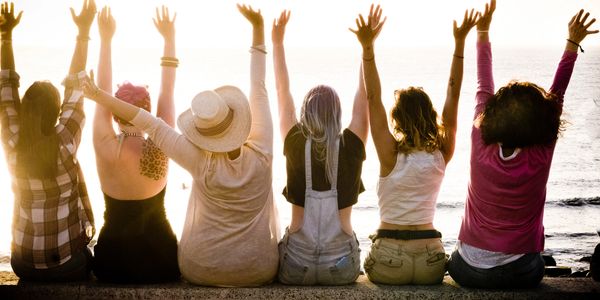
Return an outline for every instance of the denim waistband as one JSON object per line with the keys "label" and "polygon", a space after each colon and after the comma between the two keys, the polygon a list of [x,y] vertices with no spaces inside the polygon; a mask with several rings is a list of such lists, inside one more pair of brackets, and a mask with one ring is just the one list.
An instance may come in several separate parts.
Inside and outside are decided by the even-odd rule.
{"label": "denim waistband", "polygon": [[373,242],[378,239],[383,238],[387,238],[401,240],[416,240],[420,239],[441,238],[442,234],[436,230],[418,230],[420,231],[402,230],[378,229],[376,233],[370,236],[370,238]]}

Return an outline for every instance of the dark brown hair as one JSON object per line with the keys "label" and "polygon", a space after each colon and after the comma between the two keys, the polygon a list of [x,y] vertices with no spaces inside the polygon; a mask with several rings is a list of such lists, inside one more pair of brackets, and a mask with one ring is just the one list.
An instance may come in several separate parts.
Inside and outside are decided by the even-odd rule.
{"label": "dark brown hair", "polygon": [[395,91],[395,104],[390,113],[393,129],[393,133],[398,142],[399,151],[407,153],[416,150],[424,150],[428,152],[432,152],[441,147],[442,135],[442,128],[438,123],[438,116],[428,95],[424,92],[422,88],[412,87]]}
{"label": "dark brown hair", "polygon": [[538,145],[548,145],[555,142],[563,128],[563,122],[560,118],[562,110],[558,97],[546,91],[535,84],[528,82],[518,82],[514,81],[501,88],[487,102],[483,113],[480,117],[480,125],[482,138],[486,144],[499,143],[506,147],[517,148]]}
{"label": "dark brown hair", "polygon": [[57,172],[58,146],[58,136],[56,133],[55,126],[59,115],[60,107],[60,96],[59,92],[50,82],[40,81],[35,81],[28,89],[22,99],[19,111],[19,138],[17,144],[17,173],[21,176],[43,179],[55,176]]}

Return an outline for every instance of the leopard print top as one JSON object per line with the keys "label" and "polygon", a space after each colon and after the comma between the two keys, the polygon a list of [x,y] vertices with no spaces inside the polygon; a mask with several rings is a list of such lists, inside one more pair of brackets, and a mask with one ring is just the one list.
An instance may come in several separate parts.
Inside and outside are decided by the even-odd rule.
{"label": "leopard print top", "polygon": [[146,139],[143,145],[142,156],[140,159],[140,174],[149,178],[156,180],[158,180],[166,176],[168,164],[168,158],[150,139]]}

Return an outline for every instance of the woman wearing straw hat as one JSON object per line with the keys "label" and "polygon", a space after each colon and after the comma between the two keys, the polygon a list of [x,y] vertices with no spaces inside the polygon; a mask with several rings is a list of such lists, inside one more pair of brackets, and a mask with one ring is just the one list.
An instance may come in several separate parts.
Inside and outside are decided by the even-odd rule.
{"label": "woman wearing straw hat", "polygon": [[368,134],[368,113],[366,96],[361,71],[352,113],[352,119],[347,129],[342,131],[340,100],[335,90],[328,86],[320,85],[311,89],[304,98],[299,121],[296,117],[293,100],[290,90],[283,43],[286,25],[290,16],[289,12],[283,11],[273,25],[272,37],[274,48],[274,63],[280,119],[280,130],[284,144],[284,153],[286,157],[287,184],[283,194],[292,205],[292,220],[279,246],[280,260],[279,281],[285,284],[310,285],[339,285],[353,283],[359,275],[360,267],[360,252],[359,245],[351,227],[351,210],[364,188],[360,177],[363,162],[365,158],[365,144]]}
{"label": "woman wearing straw hat", "polygon": [[[149,139],[145,138],[142,132],[127,122],[112,116],[111,112],[101,105],[96,105],[93,128],[93,138],[98,174],[105,202],[105,222],[94,248],[95,256],[93,271],[96,277],[103,281],[122,283],[148,283],[178,280],[180,276],[177,260],[177,239],[166,217],[164,203],[167,179],[168,157]],[[171,19],[167,8],[163,6],[161,13],[157,7],[155,23],[157,29],[164,39],[164,49],[161,67],[162,77],[156,115],[173,128],[175,121],[175,116],[173,98],[176,72],[175,45],[175,16]],[[100,36],[100,57],[98,63],[98,84],[100,89],[112,94],[112,60],[111,41],[116,29],[116,24],[109,7],[104,7],[98,16],[98,25]],[[120,85],[115,96],[120,99],[150,112],[151,108],[150,96],[145,86],[134,86],[127,82]],[[112,118],[117,122],[120,133],[116,135],[113,125]]]}
{"label": "woman wearing straw hat", "polygon": [[277,236],[277,217],[272,194],[272,123],[265,85],[265,65],[264,26],[260,11],[254,11],[251,7],[238,5],[238,9],[253,24],[253,43],[251,49],[251,85],[249,101],[241,90],[232,86],[225,86],[197,94],[191,102],[191,108],[180,115],[177,122],[182,134],[178,133],[166,123],[143,110],[119,100],[100,90],[90,80],[84,89],[86,96],[109,109],[112,113],[146,132],[158,147],[168,156],[191,173],[194,179],[178,253],[179,267],[184,278],[194,284],[217,286],[257,286],[271,282],[276,274],[278,265]]}

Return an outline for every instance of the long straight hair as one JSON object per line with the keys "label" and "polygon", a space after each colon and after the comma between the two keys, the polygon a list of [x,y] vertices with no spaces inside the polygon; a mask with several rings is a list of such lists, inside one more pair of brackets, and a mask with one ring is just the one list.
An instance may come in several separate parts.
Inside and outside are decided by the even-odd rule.
{"label": "long straight hair", "polygon": [[29,87],[24,96],[21,103],[19,113],[19,138],[17,144],[17,172],[20,176],[24,176],[41,179],[54,177],[57,173],[58,145],[58,137],[55,128],[60,108],[60,96],[59,92],[50,82],[36,81]]}
{"label": "long straight hair", "polygon": [[310,90],[306,95],[301,110],[300,123],[304,136],[313,140],[312,147],[316,153],[316,159],[325,163],[325,168],[328,181],[332,184],[334,177],[338,174],[334,174],[333,165],[335,150],[341,130],[341,110],[339,97],[333,88],[323,85],[318,85]]}

